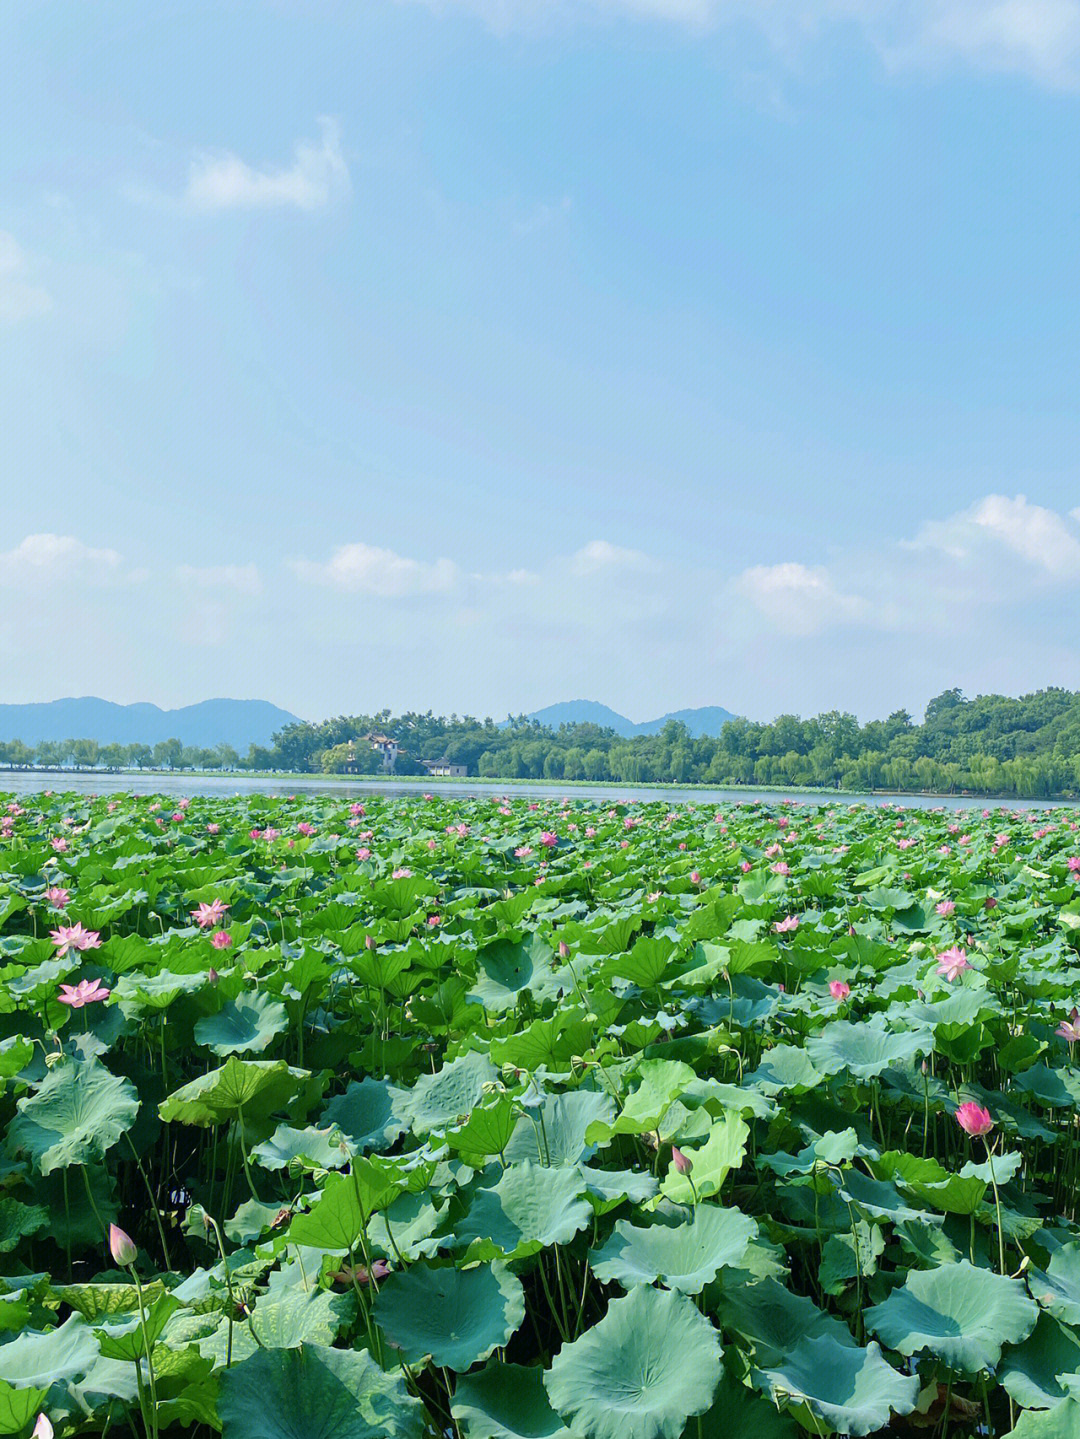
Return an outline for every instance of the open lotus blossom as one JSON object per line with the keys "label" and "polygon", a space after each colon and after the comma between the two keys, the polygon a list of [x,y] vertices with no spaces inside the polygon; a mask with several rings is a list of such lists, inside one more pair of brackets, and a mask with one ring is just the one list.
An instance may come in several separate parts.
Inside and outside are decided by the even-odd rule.
{"label": "open lotus blossom", "polygon": [[558,837],[557,833],[550,831],[542,831],[540,838],[540,843],[546,847],[552,848],[558,845]]}
{"label": "open lotus blossom", "polygon": [[699,871],[695,869],[690,872],[690,882],[696,885],[701,883],[701,876]]}
{"label": "open lotus blossom", "polygon": [[948,899],[944,899],[935,904],[935,910],[938,915],[943,917],[947,917],[953,914],[956,908],[955,901]]}
{"label": "open lotus blossom", "polygon": [[99,980],[84,980],[73,986],[60,984],[57,1001],[74,1009],[79,1009],[90,1003],[103,1001],[109,997],[111,991],[102,985]]}
{"label": "open lotus blossom", "polygon": [[790,867],[786,861],[780,861],[770,866],[771,872],[782,876],[788,876],[791,872]]}
{"label": "open lotus blossom", "polygon": [[392,870],[392,879],[408,878],[412,877],[413,872],[408,867],[400,867]]}
{"label": "open lotus blossom", "polygon": [[315,827],[308,822],[302,821],[297,825],[297,829],[300,834],[306,837],[313,836],[316,832]]}
{"label": "open lotus blossom", "polygon": [[963,949],[954,946],[938,954],[936,969],[938,974],[950,982],[954,981],[966,970],[971,967]]}
{"label": "open lotus blossom", "polygon": [[138,1248],[127,1233],[114,1224],[110,1224],[108,1228],[108,1247],[113,1260],[119,1267],[132,1267],[138,1255]]}
{"label": "open lotus blossom", "polygon": [[220,832],[220,825],[214,821],[206,825],[206,831],[208,834],[215,835]]}
{"label": "open lotus blossom", "polygon": [[1070,1044],[1080,1040],[1080,1010],[1074,1007],[1068,1020],[1062,1021],[1055,1032],[1058,1036],[1067,1040]]}
{"label": "open lotus blossom", "polygon": [[956,1113],[956,1119],[961,1128],[972,1137],[984,1136],[994,1127],[994,1123],[988,1110],[973,1101],[968,1101],[958,1106]]}
{"label": "open lotus blossom", "polygon": [[774,933],[788,933],[796,931],[799,926],[799,917],[796,915],[790,915],[780,921],[776,922],[773,926]]}
{"label": "open lotus blossom", "polygon": [[191,912],[191,916],[200,928],[210,928],[222,921],[230,905],[219,898],[215,899],[209,903],[203,902],[198,905],[197,909]]}
{"label": "open lotus blossom", "polygon": [[835,1000],[840,1001],[847,999],[850,994],[850,987],[846,982],[839,980],[833,980],[829,982],[829,990],[831,995]]}
{"label": "open lotus blossom", "polygon": [[373,1279],[377,1282],[387,1277],[391,1272],[388,1263],[381,1259],[377,1259],[371,1264],[370,1273],[366,1266],[360,1265],[351,1266],[345,1265],[330,1276],[334,1283],[350,1284],[355,1283],[362,1287],[367,1285]]}
{"label": "open lotus blossom", "polygon": [[219,950],[226,949],[232,946],[233,942],[232,937],[226,930],[216,930],[211,938],[211,943],[214,948]]}
{"label": "open lotus blossom", "polygon": [[370,848],[362,846],[356,850],[356,859],[360,862],[364,862],[371,858],[371,852]]}
{"label": "open lotus blossom", "polygon": [[57,957],[62,957],[70,951],[82,951],[101,947],[100,932],[86,930],[79,922],[72,926],[60,926],[50,932],[50,938],[57,947],[56,952]]}
{"label": "open lotus blossom", "polygon": [[70,891],[64,888],[56,886],[51,886],[44,891],[44,898],[54,909],[61,910],[66,908],[70,901]]}

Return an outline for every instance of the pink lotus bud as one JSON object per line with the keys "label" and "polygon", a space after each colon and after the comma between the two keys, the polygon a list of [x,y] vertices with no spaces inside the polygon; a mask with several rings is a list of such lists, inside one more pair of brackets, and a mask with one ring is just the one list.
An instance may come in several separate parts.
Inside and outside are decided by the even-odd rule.
{"label": "pink lotus bud", "polygon": [[696,885],[700,883],[701,878],[700,871],[696,870],[691,871],[690,878],[691,882]]}
{"label": "pink lotus bud", "polygon": [[54,1429],[46,1414],[42,1412],[38,1416],[32,1432],[31,1439],[54,1439]]}
{"label": "pink lotus bud", "polygon": [[212,967],[208,970],[207,979],[211,985],[216,985],[218,982],[220,977],[217,971]]}
{"label": "pink lotus bud", "polygon": [[850,986],[845,982],[838,980],[829,981],[829,990],[831,995],[835,1000],[840,1001],[847,999],[850,994]]}
{"label": "pink lotus bud", "polygon": [[568,959],[570,952],[569,947],[566,942],[560,940],[558,944],[558,955],[560,959]]}
{"label": "pink lotus bud", "polygon": [[677,1147],[673,1145],[672,1150],[672,1162],[674,1167],[678,1174],[686,1176],[692,1172],[693,1168],[692,1160]]}
{"label": "pink lotus bud", "polygon": [[964,1131],[973,1137],[986,1135],[994,1126],[989,1111],[974,1102],[969,1101],[959,1106],[956,1111],[956,1120]]}
{"label": "pink lotus bud", "polygon": [[115,1224],[110,1224],[108,1231],[108,1244],[111,1255],[115,1263],[121,1267],[131,1267],[137,1258],[138,1250],[131,1238]]}
{"label": "pink lotus bud", "polygon": [[364,940],[365,948],[369,951],[374,951],[376,948],[376,942],[374,936],[370,934],[365,936],[365,942]]}

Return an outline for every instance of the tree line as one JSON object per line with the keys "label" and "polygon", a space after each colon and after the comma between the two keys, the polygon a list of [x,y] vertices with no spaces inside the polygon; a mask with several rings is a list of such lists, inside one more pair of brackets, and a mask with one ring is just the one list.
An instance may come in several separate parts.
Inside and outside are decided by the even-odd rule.
{"label": "tree line", "polygon": [[620,783],[700,783],[716,785],[799,786],[1035,797],[1073,796],[1080,792],[1080,693],[1054,687],[1017,698],[990,694],[967,700],[958,688],[947,690],[929,703],[920,724],[904,709],[862,725],[854,715],[834,710],[808,719],[782,714],[769,724],[737,718],[724,725],[719,735],[694,737],[682,723],[670,720],[658,734],[626,737],[592,723],[547,727],[522,715],[495,720],[411,712],[396,717],[388,711],[288,725],[275,734],[269,747],[252,745],[243,759],[227,744],[211,750],[183,746],[178,739],[155,745],[98,745],[90,739],[28,746],[16,741],[0,744],[0,765],[95,768],[238,769],[308,773],[382,773],[382,757],[365,739],[373,730],[387,735],[399,744],[397,774],[424,774],[423,760],[445,759],[482,778],[614,781]]}

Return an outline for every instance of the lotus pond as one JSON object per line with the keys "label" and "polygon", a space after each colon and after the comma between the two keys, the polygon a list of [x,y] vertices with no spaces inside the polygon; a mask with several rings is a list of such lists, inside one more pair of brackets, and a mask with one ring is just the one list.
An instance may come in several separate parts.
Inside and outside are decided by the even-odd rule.
{"label": "lotus pond", "polygon": [[885,807],[711,806],[468,799],[199,798],[0,796],[0,1065],[5,1141],[0,1156],[0,1434],[276,1439],[773,1439],[802,1434],[985,1435],[1080,1439],[1080,1066],[1080,832],[1074,811],[934,813]]}

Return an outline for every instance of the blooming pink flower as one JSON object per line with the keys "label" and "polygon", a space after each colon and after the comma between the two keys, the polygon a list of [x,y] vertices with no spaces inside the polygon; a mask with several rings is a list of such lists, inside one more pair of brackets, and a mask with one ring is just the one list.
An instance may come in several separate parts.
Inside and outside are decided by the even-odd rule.
{"label": "blooming pink flower", "polygon": [[988,1110],[987,1110],[971,1100],[958,1106],[955,1117],[961,1128],[972,1137],[982,1136],[986,1134],[994,1127],[994,1123]]}
{"label": "blooming pink flower", "polygon": [[540,838],[540,843],[548,848],[552,848],[558,845],[558,837],[557,833],[549,831],[542,831]]}
{"label": "blooming pink flower", "polygon": [[1070,856],[1067,860],[1067,868],[1069,872],[1080,874],[1080,856]]}
{"label": "blooming pink flower", "polygon": [[313,836],[316,832],[315,827],[308,822],[302,821],[297,825],[297,829],[300,834],[306,836]]}
{"label": "blooming pink flower", "polygon": [[796,931],[799,927],[799,916],[792,914],[772,926],[775,933],[787,933]]}
{"label": "blooming pink flower", "polygon": [[219,833],[220,829],[220,825],[216,822],[211,822],[206,825],[206,831],[208,834],[215,835]]}
{"label": "blooming pink flower", "polygon": [[958,978],[961,973],[971,967],[964,950],[957,946],[953,946],[937,955],[937,973],[950,982]]}
{"label": "blooming pink flower", "polygon": [[1080,1039],[1080,1010],[1074,1007],[1068,1020],[1062,1021],[1054,1033],[1072,1043]]}
{"label": "blooming pink flower", "polygon": [[200,928],[209,928],[221,922],[231,905],[216,897],[211,903],[200,902],[197,909],[191,912],[191,916]]}
{"label": "blooming pink flower", "polygon": [[936,904],[935,909],[936,913],[940,916],[945,917],[952,915],[956,907],[955,902],[951,899],[944,899]]}
{"label": "blooming pink flower", "polygon": [[366,847],[359,847],[356,852],[356,859],[361,862],[367,861],[371,856],[371,850]]}
{"label": "blooming pink flower", "polygon": [[771,872],[783,876],[787,876],[791,874],[790,867],[786,861],[780,861],[770,866]]}
{"label": "blooming pink flower", "polygon": [[108,998],[111,991],[103,986],[99,980],[82,980],[75,987],[61,983],[57,1001],[74,1009],[79,1009],[90,1003],[102,1001]]}
{"label": "blooming pink flower", "polygon": [[50,932],[50,937],[57,947],[56,954],[58,958],[67,954],[70,950],[82,951],[101,947],[100,933],[86,930],[80,922],[72,926],[61,926]]}
{"label": "blooming pink flower", "polygon": [[749,873],[752,867],[749,861],[745,860],[742,860],[739,867],[742,873]]}
{"label": "blooming pink flower", "polygon": [[586,826],[585,833],[586,838],[593,838],[596,834],[596,830],[594,826],[588,825],[590,826]]}
{"label": "blooming pink flower", "polygon": [[68,843],[67,839],[60,837],[52,838],[50,842],[52,848],[55,852],[62,853],[68,850]]}
{"label": "blooming pink flower", "polygon": [[280,831],[271,827],[267,827],[263,832],[262,837],[264,841],[271,842],[280,837]]}
{"label": "blooming pink flower", "polygon": [[437,914],[428,915],[427,924],[430,927],[438,927],[441,923],[441,917]]}
{"label": "blooming pink flower", "polygon": [[258,828],[254,828],[249,831],[250,838],[257,840],[262,837],[262,833]]}
{"label": "blooming pink flower", "polygon": [[365,806],[361,803],[354,803],[350,805],[350,815],[363,817],[366,813]]}
{"label": "blooming pink flower", "polygon": [[525,858],[533,853],[532,847],[528,845],[523,845],[518,847],[513,851],[516,858]]}
{"label": "blooming pink flower", "polygon": [[56,886],[51,886],[44,891],[44,897],[52,907],[58,910],[64,910],[70,901],[70,890]]}
{"label": "blooming pink flower", "polygon": [[407,878],[412,877],[412,871],[405,867],[393,869],[391,879]]}
{"label": "blooming pink flower", "polygon": [[179,810],[172,813],[170,817],[172,822],[179,823],[183,821],[185,817],[182,811]]}
{"label": "blooming pink flower", "polygon": [[699,871],[695,869],[690,872],[690,882],[696,885],[701,883],[701,876]]}
{"label": "blooming pink flower", "polygon": [[211,943],[214,948],[221,950],[226,949],[232,946],[233,942],[232,938],[228,931],[224,930],[216,930],[211,937]]}
{"label": "blooming pink flower", "polygon": [[829,982],[829,990],[831,995],[835,1000],[842,1001],[848,998],[850,994],[850,987],[846,982],[838,980],[833,980]]}

